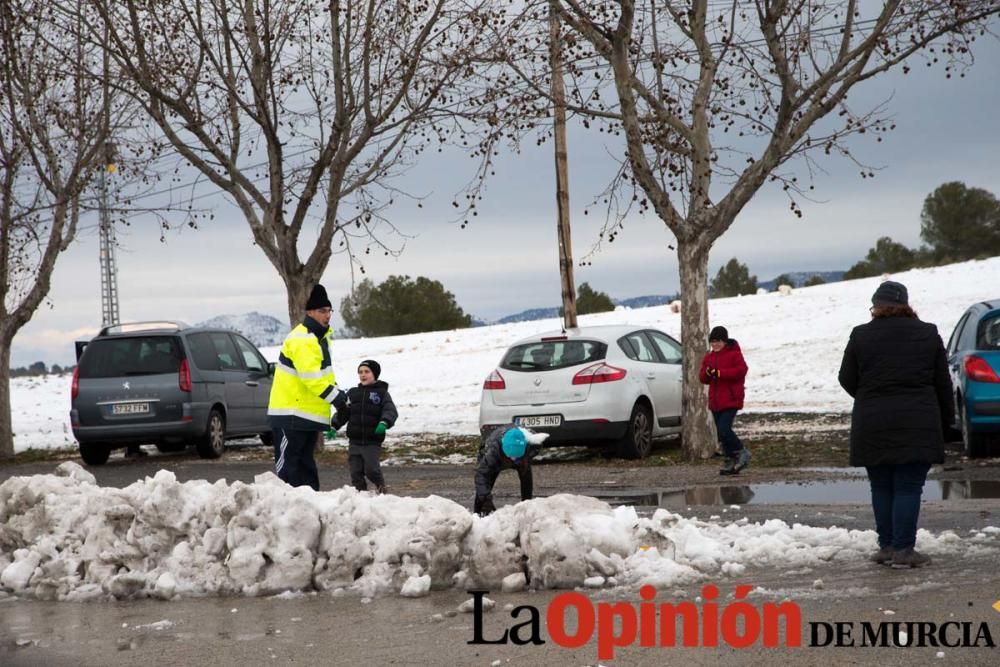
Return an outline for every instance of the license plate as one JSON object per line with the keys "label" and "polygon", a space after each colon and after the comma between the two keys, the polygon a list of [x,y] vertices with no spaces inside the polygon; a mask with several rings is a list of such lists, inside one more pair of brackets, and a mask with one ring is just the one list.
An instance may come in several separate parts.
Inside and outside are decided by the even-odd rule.
{"label": "license plate", "polygon": [[533,416],[519,417],[514,420],[516,425],[530,428],[535,427],[557,427],[561,425],[561,415],[543,415],[541,416]]}
{"label": "license plate", "polygon": [[150,406],[148,402],[144,402],[142,403],[124,403],[112,405],[112,415],[118,415],[146,414],[150,412]]}

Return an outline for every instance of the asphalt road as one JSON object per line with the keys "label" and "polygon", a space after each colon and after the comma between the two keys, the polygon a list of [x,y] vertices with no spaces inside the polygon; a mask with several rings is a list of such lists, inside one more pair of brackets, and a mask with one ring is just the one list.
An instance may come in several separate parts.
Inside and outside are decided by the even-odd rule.
{"label": "asphalt road", "polygon": [[[985,645],[981,629],[984,622],[993,642],[1000,643],[1000,613],[990,607],[1000,599],[1000,575],[994,550],[940,560],[922,570],[894,570],[861,562],[790,572],[765,567],[749,568],[738,581],[720,580],[720,613],[731,600],[736,582],[765,587],[773,596],[748,598],[753,606],[788,598],[801,608],[804,647],[684,648],[633,646],[615,651],[615,660],[599,660],[596,637],[577,648],[559,647],[546,627],[546,615],[559,591],[511,594],[491,593],[498,608],[483,615],[483,638],[493,640],[528,618],[526,609],[514,620],[509,609],[526,604],[539,609],[539,644],[469,645],[474,636],[474,616],[455,610],[469,595],[457,590],[437,591],[420,600],[391,597],[365,601],[353,596],[335,598],[326,593],[286,599],[211,598],[164,602],[148,600],[78,604],[0,599],[0,665],[321,664],[587,665],[592,664],[765,664],[828,665],[832,661],[848,664],[914,665],[927,664],[995,665],[1000,652]],[[545,464],[535,468],[536,491],[540,496],[563,491],[639,501],[640,512],[652,511],[648,498],[674,499],[684,491],[684,515],[704,518],[720,512],[719,505],[697,503],[723,502],[718,475],[712,466],[633,467],[619,461],[614,464]],[[124,486],[166,467],[181,479],[248,481],[269,469],[268,461],[202,460],[181,453],[133,460],[117,459],[92,470],[101,485]],[[972,640],[978,634],[980,646],[860,647],[861,622],[970,623]],[[791,498],[789,502],[745,505],[734,511],[754,521],[774,518],[820,526],[872,527],[867,501],[804,504]],[[469,506],[472,493],[472,466],[423,465],[385,468],[391,491],[405,495],[440,495]],[[956,499],[925,501],[920,525],[933,531],[951,529],[959,533],[1000,523],[1000,503],[994,498]],[[845,477],[851,470],[749,469],[730,488]],[[1000,461],[976,464],[958,463],[933,473],[936,479],[958,482],[1000,483]],[[809,646],[811,623],[849,624],[855,646]],[[51,472],[54,462],[0,466],[0,482],[9,476]],[[322,490],[336,488],[348,482],[345,466],[321,466]],[[700,587],[658,592],[654,602],[696,602]],[[591,593],[594,603],[626,600],[639,610],[639,593],[616,590]],[[501,503],[517,501],[516,474],[501,475],[497,491]],[[962,638],[956,624],[947,639]],[[572,613],[566,631],[576,631]]]}

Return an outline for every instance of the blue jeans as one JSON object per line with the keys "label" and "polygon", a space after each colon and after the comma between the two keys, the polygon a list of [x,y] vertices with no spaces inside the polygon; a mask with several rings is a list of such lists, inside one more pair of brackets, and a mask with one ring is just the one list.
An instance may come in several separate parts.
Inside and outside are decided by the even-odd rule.
{"label": "blue jeans", "polygon": [[930,467],[930,463],[911,463],[898,465],[886,464],[866,467],[871,489],[873,509],[880,548],[891,547],[897,550],[912,548],[915,544],[922,489]]}
{"label": "blue jeans", "polygon": [[744,448],[743,444],[737,435],[733,432],[733,423],[738,410],[734,408],[712,412],[714,418],[719,440],[722,445],[724,453],[726,457],[735,459]]}

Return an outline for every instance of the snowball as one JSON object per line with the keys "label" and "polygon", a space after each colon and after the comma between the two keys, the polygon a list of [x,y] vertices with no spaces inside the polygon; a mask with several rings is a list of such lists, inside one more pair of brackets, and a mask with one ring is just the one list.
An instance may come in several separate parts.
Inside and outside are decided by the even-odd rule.
{"label": "snowball", "polygon": [[501,585],[501,590],[506,593],[518,592],[524,590],[527,584],[526,578],[524,572],[517,572],[503,578]]}
{"label": "snowball", "polygon": [[422,597],[429,593],[431,586],[431,577],[427,575],[408,578],[400,590],[400,595],[404,597]]}

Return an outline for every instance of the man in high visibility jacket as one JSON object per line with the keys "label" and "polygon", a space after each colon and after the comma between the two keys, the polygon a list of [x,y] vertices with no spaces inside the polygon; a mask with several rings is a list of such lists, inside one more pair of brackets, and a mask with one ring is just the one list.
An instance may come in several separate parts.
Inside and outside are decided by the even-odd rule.
{"label": "man in high visibility jacket", "polygon": [[319,434],[330,428],[331,406],[338,407],[346,403],[346,395],[337,386],[332,366],[329,345],[332,339],[329,323],[332,313],[332,306],[322,285],[316,284],[307,300],[305,317],[302,323],[293,328],[284,341],[276,366],[268,407],[269,421],[274,433],[273,441],[276,473],[281,479],[293,486],[309,485],[315,490],[319,489],[318,472],[314,456],[314,450]]}

